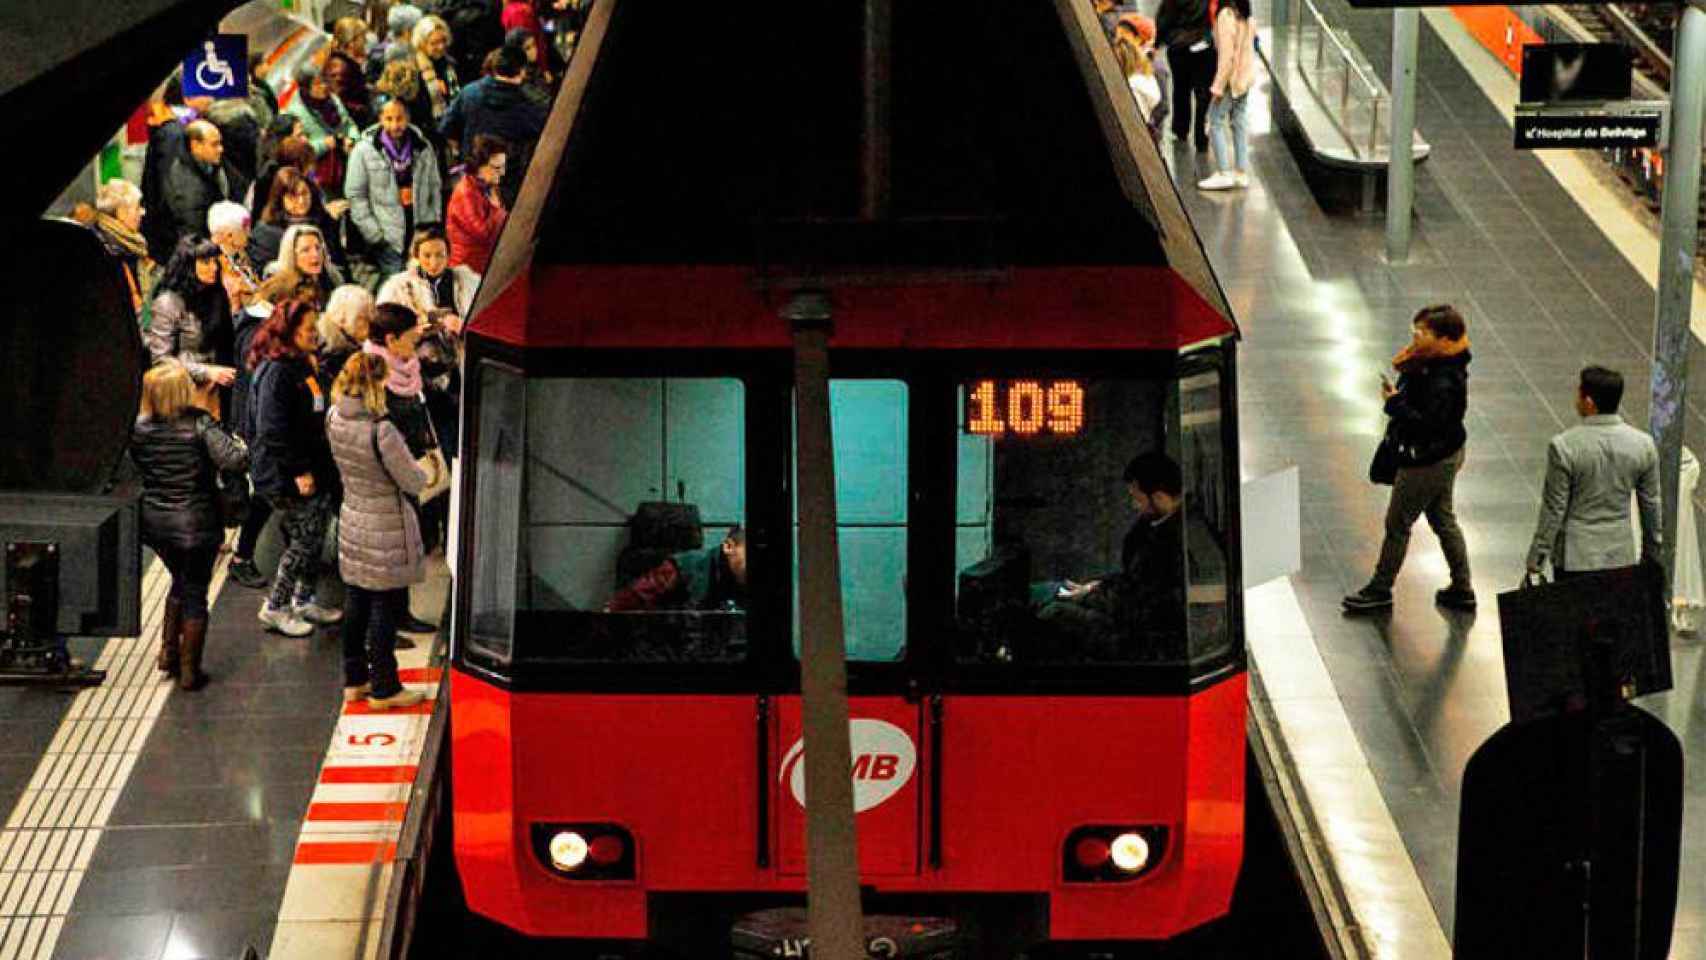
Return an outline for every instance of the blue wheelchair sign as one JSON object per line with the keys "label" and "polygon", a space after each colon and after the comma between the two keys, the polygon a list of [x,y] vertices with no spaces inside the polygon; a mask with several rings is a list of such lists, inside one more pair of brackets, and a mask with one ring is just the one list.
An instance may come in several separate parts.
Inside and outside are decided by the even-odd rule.
{"label": "blue wheelchair sign", "polygon": [[239,34],[227,35],[221,34],[207,39],[184,61],[182,75],[182,93],[187,97],[233,98],[247,96],[248,90],[247,37]]}

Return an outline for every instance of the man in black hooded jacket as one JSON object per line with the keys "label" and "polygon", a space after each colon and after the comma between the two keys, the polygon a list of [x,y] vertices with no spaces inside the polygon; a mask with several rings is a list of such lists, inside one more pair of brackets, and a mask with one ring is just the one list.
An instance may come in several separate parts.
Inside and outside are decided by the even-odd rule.
{"label": "man in black hooded jacket", "polygon": [[1451,306],[1439,305],[1422,309],[1412,320],[1413,341],[1392,360],[1400,376],[1395,386],[1383,380],[1382,389],[1389,422],[1384,443],[1392,445],[1397,467],[1385,522],[1385,535],[1376,569],[1367,586],[1343,599],[1346,612],[1365,612],[1392,606],[1392,586],[1404,560],[1412,526],[1424,513],[1440,542],[1450,570],[1451,584],[1435,593],[1437,604],[1467,611],[1476,605],[1465,541],[1455,517],[1453,502],[1455,479],[1463,464],[1466,433],[1463,424],[1467,403],[1469,344],[1462,316]]}
{"label": "man in black hooded jacket", "polygon": [[[1210,92],[1217,66],[1208,0],[1162,0],[1156,14],[1157,42],[1166,48],[1173,81],[1172,132],[1180,143],[1193,136],[1196,151],[1208,150],[1207,113],[1212,98]],[[1196,109],[1194,123],[1192,117],[1192,102]]]}

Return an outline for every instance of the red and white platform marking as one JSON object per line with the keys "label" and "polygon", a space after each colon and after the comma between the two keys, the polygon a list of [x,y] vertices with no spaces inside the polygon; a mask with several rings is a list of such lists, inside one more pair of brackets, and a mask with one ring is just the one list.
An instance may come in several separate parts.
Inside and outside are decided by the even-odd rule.
{"label": "red and white platform marking", "polygon": [[398,652],[401,678],[407,688],[419,690],[428,697],[419,706],[402,710],[374,711],[364,700],[344,704],[305,817],[279,913],[269,960],[322,960],[329,956],[358,958],[375,956],[391,872],[443,670],[426,666],[430,644],[422,640],[416,649]]}

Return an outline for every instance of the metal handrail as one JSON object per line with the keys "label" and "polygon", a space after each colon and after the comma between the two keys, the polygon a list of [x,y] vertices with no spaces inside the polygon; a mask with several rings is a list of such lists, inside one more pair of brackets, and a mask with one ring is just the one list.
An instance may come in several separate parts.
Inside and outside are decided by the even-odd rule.
{"label": "metal handrail", "polygon": [[[1298,65],[1298,75],[1324,109],[1329,106],[1328,92],[1316,77],[1336,71],[1339,75],[1338,111],[1327,110],[1329,117],[1359,158],[1373,155],[1380,144],[1382,107],[1389,97],[1383,86],[1365,70],[1360,60],[1360,53],[1346,43],[1311,0],[1300,0],[1308,12],[1308,18],[1298,17],[1285,26],[1291,33],[1293,43],[1300,48],[1299,32],[1305,27],[1304,19],[1312,20],[1316,35],[1316,45],[1313,69]],[[1351,133],[1350,126],[1352,76],[1362,87],[1363,97],[1369,104],[1370,117],[1366,145]],[[1327,47],[1330,42],[1335,51],[1336,64],[1327,64]]]}

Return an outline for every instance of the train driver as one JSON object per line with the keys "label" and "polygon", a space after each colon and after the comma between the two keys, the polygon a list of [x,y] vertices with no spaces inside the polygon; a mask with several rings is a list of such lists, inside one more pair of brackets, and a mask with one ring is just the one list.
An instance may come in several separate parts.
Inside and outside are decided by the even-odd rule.
{"label": "train driver", "polygon": [[746,534],[737,524],[718,546],[676,553],[617,592],[604,606],[604,613],[664,610],[741,611],[745,610],[747,589]]}
{"label": "train driver", "polygon": [[[1182,632],[1184,623],[1183,484],[1181,467],[1164,453],[1150,452],[1136,456],[1126,467],[1123,478],[1136,517],[1123,539],[1120,569],[1086,583],[1065,582],[1052,585],[1038,612],[1039,619],[1070,628],[1081,628],[1120,646],[1120,636],[1136,630],[1155,635]],[[1098,654],[1112,655],[1115,651],[1097,649]]]}

